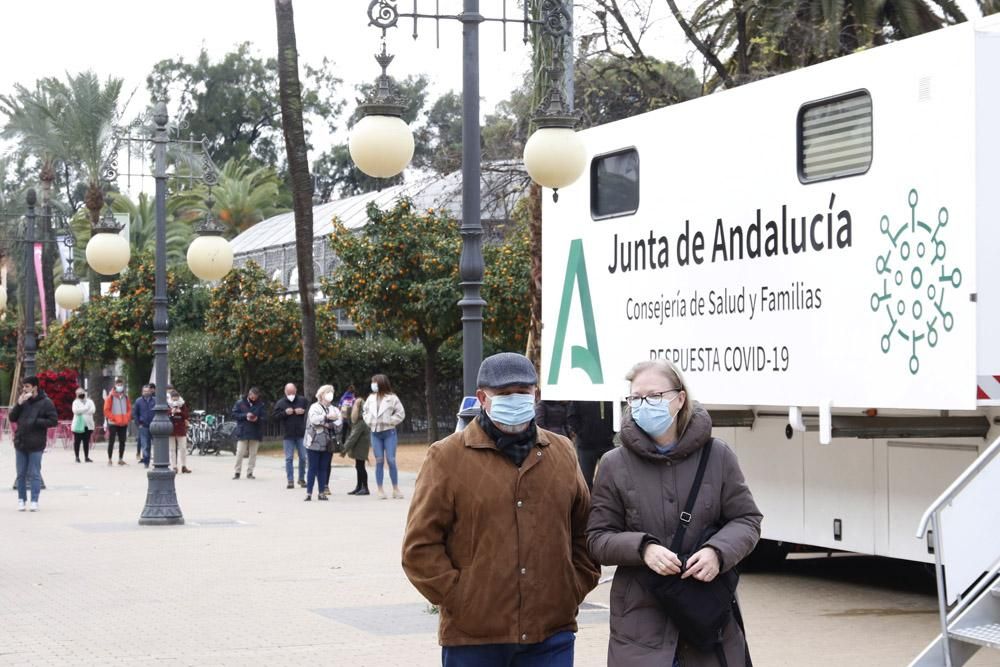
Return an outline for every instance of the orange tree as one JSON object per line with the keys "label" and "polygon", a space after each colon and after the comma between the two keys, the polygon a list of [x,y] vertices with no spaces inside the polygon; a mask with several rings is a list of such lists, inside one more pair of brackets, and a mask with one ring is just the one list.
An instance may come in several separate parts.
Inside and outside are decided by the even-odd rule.
{"label": "orange tree", "polygon": [[52,370],[64,368],[76,369],[82,377],[85,370],[92,363],[103,365],[113,362],[116,357],[107,319],[107,309],[102,299],[96,299],[79,307],[66,322],[50,327],[48,334],[40,343],[38,361],[39,367]]}
{"label": "orange tree", "polygon": [[[41,347],[44,363],[50,368],[70,367],[79,370],[94,360],[104,365],[119,357],[125,361],[129,390],[136,395],[140,385],[148,381],[152,367],[153,353],[153,296],[155,281],[155,262],[150,252],[133,252],[127,267],[110,286],[108,295],[94,297],[61,326],[53,329]],[[168,296],[176,292],[177,278],[173,272],[168,271],[167,282]]]}
{"label": "orange tree", "polygon": [[266,366],[272,362],[301,358],[300,319],[295,301],[283,297],[281,286],[276,281],[270,280],[257,264],[249,261],[244,267],[231,270],[212,291],[206,317],[206,331],[213,336],[214,353],[229,360],[238,377],[240,392],[244,393],[251,385],[266,377]]}
{"label": "orange tree", "polygon": [[[335,219],[331,239],[332,247],[340,260],[330,279],[322,283],[330,307],[343,309],[359,330],[419,342],[425,350],[424,391],[431,439],[437,440],[437,404],[434,388],[438,386],[438,370],[442,345],[461,330],[459,272],[461,241],[458,223],[443,210],[416,211],[409,200],[402,198],[391,209],[383,210],[371,203],[368,208],[368,224],[354,232]],[[483,250],[487,268],[485,276],[484,297],[490,299],[486,314],[486,334],[496,336],[512,346],[523,340],[523,333],[518,337],[518,316],[527,321],[527,236],[522,243],[515,228],[512,241],[488,246]]]}

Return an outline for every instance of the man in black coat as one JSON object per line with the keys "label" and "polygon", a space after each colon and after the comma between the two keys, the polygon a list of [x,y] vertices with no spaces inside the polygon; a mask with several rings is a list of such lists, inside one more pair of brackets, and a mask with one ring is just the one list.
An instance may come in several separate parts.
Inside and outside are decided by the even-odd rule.
{"label": "man in black coat", "polygon": [[47,443],[47,430],[57,425],[58,417],[54,404],[39,387],[38,377],[30,376],[23,381],[22,392],[10,413],[9,420],[18,425],[13,439],[16,452],[18,511],[25,511],[27,502],[27,483],[31,485],[30,511],[37,511],[41,484],[41,465],[42,455]]}
{"label": "man in black coat", "polygon": [[237,448],[234,480],[240,478],[242,470],[242,460],[244,456],[249,455],[247,467],[247,479],[253,479],[257,453],[262,439],[265,412],[264,403],[258,388],[252,387],[248,392],[246,397],[237,401],[232,410],[232,415],[237,422],[237,427],[235,433],[237,440]]}
{"label": "man in black coat", "polygon": [[613,408],[611,402],[571,401],[567,411],[567,423],[576,446],[579,463],[588,487],[592,489],[597,464],[603,454],[612,449],[614,433],[612,412]]}
{"label": "man in black coat", "polygon": [[307,458],[304,443],[304,437],[306,425],[306,412],[308,404],[304,397],[298,395],[296,385],[288,382],[285,387],[284,396],[275,403],[272,413],[272,419],[282,423],[283,433],[283,442],[287,483],[286,489],[295,489],[293,478],[294,468],[293,461],[296,451],[299,459],[298,474],[298,482],[301,487],[306,487],[305,475]]}

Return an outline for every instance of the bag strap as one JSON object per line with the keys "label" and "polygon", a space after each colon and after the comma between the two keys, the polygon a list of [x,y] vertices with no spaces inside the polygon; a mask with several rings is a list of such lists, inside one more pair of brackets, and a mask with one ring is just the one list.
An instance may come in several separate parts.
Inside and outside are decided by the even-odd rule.
{"label": "bag strap", "polygon": [[692,519],[692,513],[704,476],[714,440],[710,438],[707,443],[703,446],[696,474],[683,511],[680,516],[680,524],[671,543],[670,550],[676,554],[680,553],[687,528]]}

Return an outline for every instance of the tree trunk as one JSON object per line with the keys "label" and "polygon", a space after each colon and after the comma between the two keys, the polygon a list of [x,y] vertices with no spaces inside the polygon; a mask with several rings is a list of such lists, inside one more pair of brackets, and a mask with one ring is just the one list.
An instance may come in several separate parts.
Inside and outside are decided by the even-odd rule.
{"label": "tree trunk", "polygon": [[291,0],[275,0],[277,27],[279,86],[283,130],[292,188],[296,238],[296,252],[300,303],[303,358],[303,391],[306,396],[313,396],[319,387],[318,352],[316,338],[314,295],[313,244],[314,237],[312,208],[313,196],[313,185],[309,169],[307,146],[305,138],[293,9]]}
{"label": "tree trunk", "polygon": [[428,436],[431,442],[435,442],[439,439],[437,402],[436,398],[438,356],[441,343],[430,343],[423,341],[426,354],[425,361],[425,392],[426,410],[428,422]]}
{"label": "tree trunk", "polygon": [[541,349],[542,303],[541,295],[542,283],[542,236],[541,187],[532,181],[528,195],[529,217],[529,251],[531,264],[530,271],[529,293],[530,305],[530,322],[527,343],[526,355],[535,366],[537,371],[541,373]]}
{"label": "tree trunk", "polygon": [[[53,243],[43,243],[42,260],[43,283],[45,300],[45,311],[47,319],[51,326],[56,320],[55,300],[54,269],[59,256],[57,246]],[[52,237],[51,201],[55,174],[50,163],[46,163],[41,170],[40,177],[42,188],[42,212],[43,210],[40,238],[44,241],[55,241]]]}

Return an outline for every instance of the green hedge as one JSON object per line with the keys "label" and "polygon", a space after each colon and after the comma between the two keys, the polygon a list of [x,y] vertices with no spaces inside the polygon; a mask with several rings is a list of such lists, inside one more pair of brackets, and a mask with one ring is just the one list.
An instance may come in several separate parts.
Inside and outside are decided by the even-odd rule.
{"label": "green hedge", "polygon": [[[367,394],[371,376],[377,373],[387,374],[407,411],[407,418],[400,428],[404,431],[425,431],[427,426],[424,373],[425,352],[420,344],[379,337],[375,338],[343,338],[336,346],[336,354],[320,358],[320,382],[334,385],[339,396],[351,383],[363,394]],[[238,378],[225,361],[212,354],[212,336],[203,332],[185,332],[171,336],[169,349],[172,381],[193,408],[227,413],[239,395]],[[462,376],[461,337],[456,336],[441,348],[436,391],[440,427],[447,432],[454,424],[454,417],[462,396],[461,380]],[[275,359],[260,366],[254,373],[266,401],[271,402],[281,397],[284,385],[291,381],[302,387],[301,359]],[[484,356],[500,350],[488,339],[484,344]]]}

